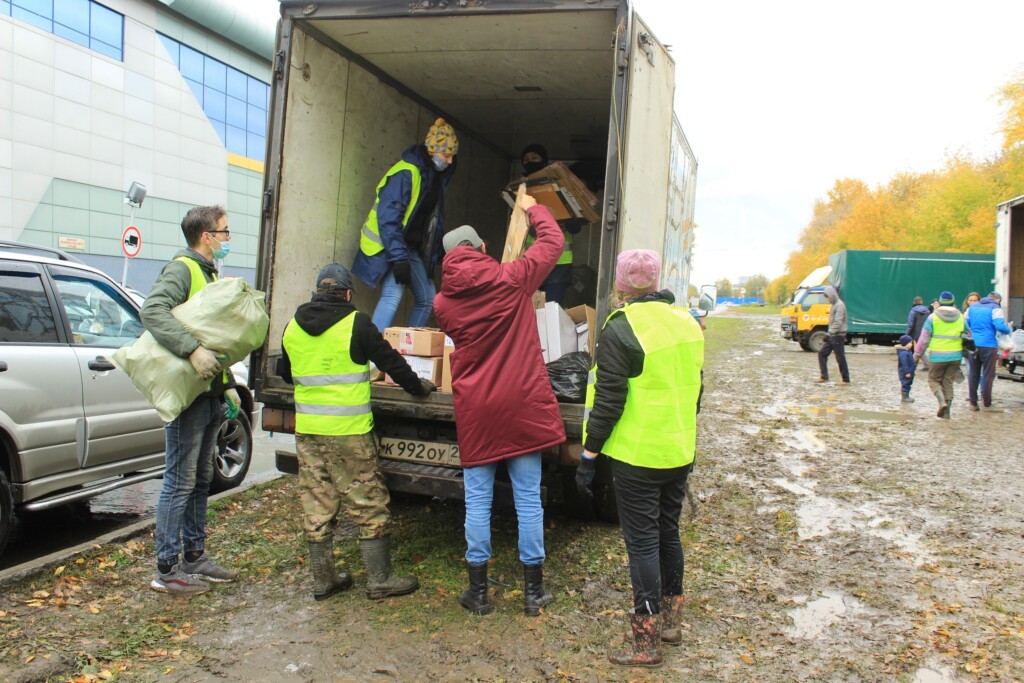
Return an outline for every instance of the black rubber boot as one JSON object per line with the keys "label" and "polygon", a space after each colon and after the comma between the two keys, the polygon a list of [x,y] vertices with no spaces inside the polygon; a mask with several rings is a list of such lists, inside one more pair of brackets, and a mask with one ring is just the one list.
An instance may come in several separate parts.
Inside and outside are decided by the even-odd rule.
{"label": "black rubber boot", "polygon": [[369,599],[381,599],[389,597],[406,595],[415,592],[419,586],[418,579],[414,576],[397,576],[392,573],[390,535],[378,539],[360,540],[360,548],[367,577],[367,583],[366,594]]}
{"label": "black rubber boot", "polygon": [[469,588],[461,593],[459,600],[461,605],[475,615],[486,615],[494,612],[494,607],[489,604],[488,589],[488,566],[486,562],[476,565],[467,563],[469,582]]}
{"label": "black rubber boot", "polygon": [[529,616],[539,616],[541,608],[546,607],[555,599],[550,593],[545,593],[543,586],[543,564],[528,565],[523,564],[524,582],[524,615]]}
{"label": "black rubber boot", "polygon": [[352,585],[352,576],[347,572],[338,573],[335,567],[333,553],[333,539],[319,542],[309,542],[310,566],[314,581],[313,597],[317,601],[324,600],[339,592],[344,591]]}
{"label": "black rubber boot", "polygon": [[614,664],[625,666],[654,667],[661,666],[663,659],[660,651],[661,633],[661,615],[644,615],[630,614],[630,620],[633,639],[632,647],[621,650],[614,651],[609,654],[609,660]]}

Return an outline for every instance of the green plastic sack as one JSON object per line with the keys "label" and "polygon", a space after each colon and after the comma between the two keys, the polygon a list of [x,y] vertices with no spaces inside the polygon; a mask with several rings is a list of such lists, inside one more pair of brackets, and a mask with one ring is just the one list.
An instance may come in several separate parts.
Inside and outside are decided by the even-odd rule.
{"label": "green plastic sack", "polygon": [[[194,296],[171,311],[175,318],[205,347],[227,357],[221,363],[224,369],[246,357],[264,342],[269,326],[264,293],[252,288],[241,278],[230,278],[211,283]],[[128,375],[136,388],[153,406],[165,422],[171,422],[200,395],[209,389],[211,381],[202,379],[194,369],[188,359],[176,356],[159,344],[147,330],[131,345],[117,350],[112,357],[114,364]]]}

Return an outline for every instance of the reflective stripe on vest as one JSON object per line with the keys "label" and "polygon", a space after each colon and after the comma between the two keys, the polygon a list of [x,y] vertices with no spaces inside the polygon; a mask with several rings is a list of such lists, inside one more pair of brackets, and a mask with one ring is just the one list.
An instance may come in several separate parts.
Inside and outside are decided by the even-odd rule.
{"label": "reflective stripe on vest", "polygon": [[965,328],[964,321],[961,313],[955,321],[951,322],[942,321],[938,316],[933,315],[932,324],[933,328],[932,335],[928,345],[928,351],[938,353],[949,353],[962,351],[962,341],[961,336]]}
{"label": "reflective stripe on vest", "polygon": [[383,243],[380,236],[377,211],[380,200],[380,192],[390,178],[397,173],[408,170],[411,174],[412,180],[411,192],[406,210],[402,218],[402,231],[408,226],[409,220],[418,203],[422,181],[421,170],[413,164],[402,160],[393,165],[381,180],[376,189],[375,202],[362,228],[360,238],[360,249],[364,255],[371,256],[378,254],[384,249]]}
{"label": "reflective stripe on vest", "polygon": [[364,434],[372,430],[373,424],[370,402],[369,364],[357,364],[350,358],[353,325],[356,317],[354,311],[319,336],[308,335],[293,319],[286,326],[283,343],[290,359],[293,378],[297,433],[319,435],[347,435]]}
{"label": "reflective stripe on vest", "polygon": [[[573,262],[573,254],[572,247],[573,237],[571,233],[563,230],[563,234],[565,238],[565,244],[561,255],[555,265],[571,265]],[[528,233],[526,241],[527,249],[536,242],[537,237]]]}
{"label": "reflective stripe on vest", "polygon": [[[701,382],[700,373],[703,362],[703,337],[700,327],[687,310],[663,302],[654,301],[630,304],[612,313],[604,325],[616,315],[624,315],[645,354],[643,368],[639,376],[628,379],[628,392],[624,408],[601,452],[610,457],[636,466],[663,469],[685,466],[693,461],[695,452],[696,408]],[[585,442],[587,421],[594,404],[599,367],[595,365],[589,376],[585,407],[584,436]]]}
{"label": "reflective stripe on vest", "polygon": [[[190,299],[200,291],[205,288],[208,283],[203,270],[198,262],[194,259],[184,256],[180,256],[173,259],[185,264],[188,268],[190,273],[190,289],[187,297]],[[221,382],[226,385],[229,383],[226,369],[221,375]],[[212,281],[215,282],[218,280],[216,273],[211,273]]]}

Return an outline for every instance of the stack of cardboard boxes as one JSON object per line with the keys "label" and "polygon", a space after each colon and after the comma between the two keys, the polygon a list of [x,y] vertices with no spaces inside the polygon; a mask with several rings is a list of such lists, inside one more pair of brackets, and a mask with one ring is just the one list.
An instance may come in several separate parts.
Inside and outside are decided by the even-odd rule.
{"label": "stack of cardboard boxes", "polygon": [[592,359],[594,354],[596,323],[596,310],[584,305],[565,310],[555,302],[544,302],[542,298],[535,297],[534,302],[538,331],[544,362],[549,363],[569,353],[580,351],[588,352]]}
{"label": "stack of cardboard boxes", "polygon": [[[421,378],[432,382],[443,392],[451,392],[450,354],[454,349],[453,341],[438,329],[425,328],[391,327],[384,331],[384,338],[393,348],[401,353],[415,373]],[[384,381],[388,384],[397,384],[386,374]]]}

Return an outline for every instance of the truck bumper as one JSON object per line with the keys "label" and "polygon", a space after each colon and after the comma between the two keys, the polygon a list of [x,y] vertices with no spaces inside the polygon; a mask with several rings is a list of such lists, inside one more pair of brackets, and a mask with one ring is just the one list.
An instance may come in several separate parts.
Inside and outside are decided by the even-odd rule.
{"label": "truck bumper", "polygon": [[[450,499],[464,500],[463,470],[381,458],[380,463],[389,491],[400,492]],[[298,463],[296,454],[291,451],[275,451],[275,460],[278,471],[288,474],[298,474]],[[512,486],[509,482],[495,481],[494,490],[494,501],[501,505],[514,505],[514,498]],[[547,487],[542,484],[540,492],[542,504],[549,501]]]}
{"label": "truck bumper", "polygon": [[793,337],[792,329],[788,323],[782,323],[780,333],[783,339],[792,339]]}

